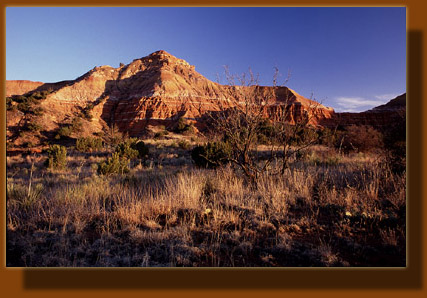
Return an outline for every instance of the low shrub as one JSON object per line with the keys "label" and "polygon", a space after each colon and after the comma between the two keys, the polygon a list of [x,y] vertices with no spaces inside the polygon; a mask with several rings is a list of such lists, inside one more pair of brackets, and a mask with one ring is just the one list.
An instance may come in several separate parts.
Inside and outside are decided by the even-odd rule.
{"label": "low shrub", "polygon": [[22,211],[31,211],[34,207],[35,203],[40,200],[43,195],[44,187],[40,182],[30,189],[19,184],[7,183],[6,188],[6,192],[8,200],[8,207],[11,207],[12,211],[15,208]]}
{"label": "low shrub", "polygon": [[43,92],[35,92],[31,94],[31,98],[32,97],[37,100],[40,100],[45,98],[46,96],[47,95]]}
{"label": "low shrub", "polygon": [[28,99],[26,99],[28,98],[22,95],[15,95],[17,96],[12,96],[12,100],[18,103],[27,102]]}
{"label": "low shrub", "polygon": [[83,123],[81,118],[80,117],[76,117],[72,120],[71,124],[69,124],[60,128],[59,129],[55,137],[55,139],[60,139],[66,137],[70,137],[72,133],[78,133],[82,131],[83,127]]}
{"label": "low shrub", "polygon": [[77,117],[73,118],[71,125],[71,128],[72,132],[81,132],[83,127],[83,123],[81,118],[80,117]]}
{"label": "low shrub", "polygon": [[180,148],[186,150],[188,150],[191,146],[191,145],[188,141],[184,140],[182,140],[178,142],[179,149]]}
{"label": "low shrub", "polygon": [[118,144],[115,150],[115,154],[116,153],[121,157],[123,157],[131,160],[137,158],[138,156],[138,151],[134,149],[131,147],[131,143],[128,141]]}
{"label": "low shrub", "polygon": [[156,132],[154,136],[155,139],[159,139],[169,134],[170,133],[166,130],[162,130],[164,131]]}
{"label": "low shrub", "polygon": [[81,152],[88,152],[97,151],[101,150],[103,146],[103,142],[102,139],[98,138],[90,137],[85,137],[77,139],[76,144],[76,149]]}
{"label": "low shrub", "polygon": [[67,151],[66,147],[58,145],[52,145],[52,146],[48,148],[47,152],[48,154],[48,158],[46,162],[46,164],[48,168],[57,169],[64,169],[66,165],[67,161],[66,162]]}
{"label": "low shrub", "polygon": [[301,127],[295,130],[293,129],[290,130],[291,134],[291,137],[289,137],[289,140],[292,145],[297,146],[302,146],[306,144],[313,143],[317,143],[319,140],[319,136],[318,132],[314,129],[310,127]]}
{"label": "low shrub", "polygon": [[119,174],[123,174],[129,172],[128,163],[129,165],[129,159],[125,158],[126,157],[121,157],[119,153],[115,152],[114,154],[105,161],[103,161],[98,164],[98,168],[97,170],[98,174],[103,175]]}
{"label": "low shrub", "polygon": [[336,166],[340,164],[341,160],[340,156],[331,156],[323,157],[318,155],[314,153],[310,153],[312,154],[307,154],[304,158],[307,162],[309,165],[318,166],[326,166],[328,167],[333,166],[331,167]]}
{"label": "low shrub", "polygon": [[38,92],[33,92],[35,93],[29,93],[25,95],[20,95],[9,97],[8,96],[6,101],[8,110],[9,109],[13,109],[14,105],[13,106],[13,102],[17,103],[16,108],[22,112],[25,113],[33,113],[35,114],[34,110],[34,106],[40,104],[40,101],[45,98],[47,94],[42,93]]}
{"label": "low shrub", "polygon": [[149,151],[148,147],[147,147],[143,141],[139,140],[136,138],[131,138],[117,145],[115,152],[118,153],[120,157],[123,157],[131,160],[137,158],[143,159],[144,158],[148,155]]}
{"label": "low shrub", "polygon": [[38,132],[44,128],[39,124],[37,123],[27,123],[25,128],[30,131],[33,132]]}
{"label": "low shrub", "polygon": [[325,128],[318,130],[319,138],[319,143],[328,147],[333,148],[335,147],[338,148],[345,133],[341,130],[334,129],[336,130]]}
{"label": "low shrub", "polygon": [[[309,127],[298,127],[293,125],[285,124],[285,125],[278,123],[273,123],[269,120],[264,120],[259,123],[257,129],[256,138],[257,144],[263,144],[267,145],[272,144],[281,144],[285,142],[295,146],[303,146],[309,143],[317,143],[319,140],[319,133],[316,129]],[[247,131],[244,129],[242,129],[242,136],[244,140],[247,136]]]}
{"label": "low shrub", "polygon": [[10,97],[6,97],[6,106],[7,110],[11,111],[12,110],[16,109],[16,107],[13,103],[13,99]]}
{"label": "low shrub", "polygon": [[186,133],[192,133],[194,130],[194,128],[192,124],[187,123],[187,121],[182,117],[181,116],[178,120],[178,121],[174,130],[174,132],[183,134]]}
{"label": "low shrub", "polygon": [[17,109],[20,111],[24,113],[27,113],[31,111],[31,107],[30,103],[26,102],[20,102],[19,104],[18,102]]}
{"label": "low shrub", "polygon": [[62,126],[58,131],[55,137],[55,139],[60,139],[66,137],[70,137],[72,133],[72,128],[69,126]]}
{"label": "low shrub", "polygon": [[34,102],[42,100],[46,98],[49,93],[51,93],[51,92],[46,90],[44,91],[38,91],[26,94],[25,97],[26,97]]}
{"label": "low shrub", "polygon": [[95,106],[91,103],[89,103],[81,112],[80,116],[85,119],[89,121],[93,119],[92,111],[94,107]]}
{"label": "low shrub", "polygon": [[227,143],[223,142],[208,142],[207,144],[200,146],[195,147],[191,152],[191,156],[196,166],[206,168],[214,168],[224,164],[228,162],[231,156],[232,150],[231,146]]}
{"label": "low shrub", "polygon": [[37,107],[32,109],[32,113],[37,116],[42,116],[44,112],[44,109],[41,107]]}
{"label": "low shrub", "polygon": [[131,148],[138,151],[138,158],[143,159],[147,157],[149,153],[149,149],[145,144],[144,142],[140,140],[137,140],[131,143]]}

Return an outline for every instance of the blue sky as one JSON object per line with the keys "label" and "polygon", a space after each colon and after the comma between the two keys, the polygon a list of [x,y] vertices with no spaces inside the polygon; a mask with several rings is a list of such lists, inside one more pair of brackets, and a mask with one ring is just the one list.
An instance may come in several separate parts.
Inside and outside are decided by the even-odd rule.
{"label": "blue sky", "polygon": [[272,85],[274,67],[278,68],[285,80],[289,71],[291,77],[286,85],[306,97],[312,98],[339,111],[362,111],[386,102],[390,99],[406,91],[406,11],[404,7],[386,8],[293,8],[289,7],[273,8],[92,8],[7,7],[6,12],[6,76],[7,80],[22,79],[46,82],[74,79],[96,66],[107,65],[118,67],[120,62],[127,63],[161,49],[196,66],[198,72],[215,82],[223,72],[223,66],[227,65],[232,73],[240,74],[251,68],[253,72],[259,74],[261,85]]}

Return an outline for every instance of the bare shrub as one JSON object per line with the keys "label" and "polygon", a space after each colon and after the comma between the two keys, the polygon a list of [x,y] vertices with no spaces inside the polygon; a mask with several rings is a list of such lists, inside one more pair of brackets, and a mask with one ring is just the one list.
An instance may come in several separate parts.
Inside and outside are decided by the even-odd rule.
{"label": "bare shrub", "polygon": [[105,129],[103,137],[104,138],[104,142],[109,145],[114,147],[115,146],[121,142],[125,141],[127,138],[126,134],[122,133],[118,128],[117,126],[113,124],[112,126]]}
{"label": "bare shrub", "polygon": [[[291,105],[293,93],[285,87],[277,86],[277,82],[279,74],[277,69],[273,80],[274,86],[269,88],[260,86],[257,78],[249,69],[249,73],[241,76],[230,75],[227,68],[225,74],[230,87],[226,89],[229,93],[227,99],[218,101],[219,111],[204,114],[209,120],[213,131],[221,137],[223,142],[227,143],[232,150],[227,160],[238,166],[250,181],[255,182],[261,173],[268,172],[272,174],[283,174],[291,158],[298,158],[297,153],[314,144],[318,139],[316,134],[309,134],[308,128],[312,111],[317,108],[314,104],[306,110],[297,105]],[[269,145],[268,156],[261,158],[257,153],[257,146],[259,142]],[[200,106],[199,111],[203,113]]]}

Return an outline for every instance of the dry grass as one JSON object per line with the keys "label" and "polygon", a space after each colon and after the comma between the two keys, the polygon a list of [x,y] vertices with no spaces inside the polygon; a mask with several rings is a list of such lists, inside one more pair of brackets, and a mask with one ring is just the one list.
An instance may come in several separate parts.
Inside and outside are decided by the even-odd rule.
{"label": "dry grass", "polygon": [[[97,175],[94,165],[103,158],[87,154],[71,154],[68,159],[68,169],[62,172],[43,170],[42,159],[35,162],[29,188],[32,159],[19,156],[7,158],[7,266],[405,266],[406,224],[405,175],[395,175],[373,155],[337,156],[321,147],[310,152],[304,162],[295,163],[283,176],[262,176],[256,185],[250,185],[229,166],[215,170],[193,169],[187,150],[172,146],[173,140],[147,142],[151,148],[150,162],[142,165],[136,163],[128,175],[104,177]],[[168,158],[161,159],[161,154],[169,154],[169,160],[182,159],[182,163],[164,161]]]}

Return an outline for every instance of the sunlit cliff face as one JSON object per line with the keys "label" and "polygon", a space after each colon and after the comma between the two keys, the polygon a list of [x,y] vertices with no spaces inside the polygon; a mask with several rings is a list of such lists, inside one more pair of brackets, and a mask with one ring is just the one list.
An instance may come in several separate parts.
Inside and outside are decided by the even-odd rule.
{"label": "sunlit cliff face", "polygon": [[175,121],[180,117],[186,118],[202,127],[203,113],[241,105],[255,94],[263,96],[273,106],[289,106],[293,112],[290,121],[294,122],[307,110],[310,114],[311,125],[318,125],[322,119],[330,119],[335,114],[333,110],[300,95],[296,92],[285,87],[252,87],[221,85],[209,80],[196,71],[194,66],[164,51],[157,51],[145,57],[137,59],[126,65],[122,64],[116,68],[109,66],[102,66],[94,68],[75,80],[46,84],[35,82],[21,82],[13,81],[7,82],[9,93],[24,93],[30,90],[50,90],[51,92],[42,103],[45,113],[43,120],[47,129],[56,129],[62,123],[73,117],[80,111],[89,105],[93,105],[93,120],[87,124],[91,131],[100,131],[103,127],[115,125],[132,135],[139,135],[148,124],[160,124],[164,125]]}

